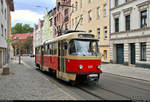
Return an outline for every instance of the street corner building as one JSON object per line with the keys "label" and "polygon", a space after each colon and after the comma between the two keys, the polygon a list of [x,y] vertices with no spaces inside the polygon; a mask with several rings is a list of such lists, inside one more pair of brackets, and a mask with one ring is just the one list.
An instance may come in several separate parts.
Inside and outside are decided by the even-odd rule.
{"label": "street corner building", "polygon": [[108,0],[71,0],[71,6],[73,6],[72,10],[71,21],[71,29],[75,29],[77,24],[79,24],[77,30],[83,30],[89,33],[93,34],[98,38],[99,42],[99,50],[102,55],[102,62],[110,62],[110,51],[109,32],[110,24],[109,15],[110,1]]}
{"label": "street corner building", "polygon": [[110,46],[111,62],[119,64],[133,65],[137,66],[139,65],[143,67],[150,67],[150,1],[148,0],[111,0],[111,10],[110,8],[111,16],[111,29]]}
{"label": "street corner building", "polygon": [[0,68],[1,68],[7,63],[8,63],[10,52],[9,54],[8,49],[9,45],[7,44],[7,40],[10,36],[11,32],[10,29],[11,31],[11,22],[10,11],[14,11],[14,5],[13,0],[0,0]]}

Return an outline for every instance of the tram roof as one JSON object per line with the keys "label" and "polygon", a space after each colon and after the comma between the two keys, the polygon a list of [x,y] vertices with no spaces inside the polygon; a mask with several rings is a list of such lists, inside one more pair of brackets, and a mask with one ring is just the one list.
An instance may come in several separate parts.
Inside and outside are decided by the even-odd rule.
{"label": "tram roof", "polygon": [[[72,33],[68,33],[64,35],[62,35],[51,40],[48,40],[43,43],[44,45],[44,43],[47,44],[48,43],[57,41],[62,40],[75,38],[79,38],[78,35],[81,34],[85,34],[94,35],[92,34],[82,32],[78,33],[80,32],[70,32]],[[97,39],[95,37],[93,38],[87,38],[90,39]]]}

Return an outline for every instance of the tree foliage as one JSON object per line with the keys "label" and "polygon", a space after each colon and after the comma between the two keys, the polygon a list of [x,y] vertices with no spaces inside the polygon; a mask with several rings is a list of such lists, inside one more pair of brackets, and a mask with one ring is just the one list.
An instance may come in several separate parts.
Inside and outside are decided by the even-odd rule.
{"label": "tree foliage", "polygon": [[[26,38],[28,39],[24,39],[14,40],[12,44],[12,45],[14,49],[20,50],[21,54],[27,54],[32,53],[33,43],[33,38],[31,37]],[[17,54],[19,53],[18,51]]]}
{"label": "tree foliage", "polygon": [[12,33],[13,35],[19,33],[29,33],[33,32],[33,28],[32,27],[31,28],[29,24],[25,24],[23,25],[22,23],[18,23],[13,27],[12,28]]}

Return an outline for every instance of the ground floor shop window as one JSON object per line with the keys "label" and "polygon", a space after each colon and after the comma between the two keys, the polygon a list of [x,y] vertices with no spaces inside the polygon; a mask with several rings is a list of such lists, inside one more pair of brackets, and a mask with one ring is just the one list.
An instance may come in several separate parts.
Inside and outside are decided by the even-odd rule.
{"label": "ground floor shop window", "polygon": [[141,43],[141,61],[146,61],[146,43]]}

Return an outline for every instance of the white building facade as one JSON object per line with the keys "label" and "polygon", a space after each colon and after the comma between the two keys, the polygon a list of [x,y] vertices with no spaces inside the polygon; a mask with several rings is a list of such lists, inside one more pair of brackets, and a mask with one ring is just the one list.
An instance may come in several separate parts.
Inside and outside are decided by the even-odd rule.
{"label": "white building facade", "polygon": [[40,23],[35,25],[33,35],[34,35],[33,38],[33,54],[35,54],[35,48],[38,46],[42,45],[45,41],[50,40],[54,38],[53,36],[54,32],[54,23],[53,12],[53,8],[51,11],[47,12],[47,8],[45,12],[44,20],[40,20],[39,22]]}
{"label": "white building facade", "polygon": [[53,37],[53,10],[52,10],[48,12],[46,8],[45,13],[43,27],[42,36],[43,34],[42,39],[43,43],[48,40],[51,40]]}
{"label": "white building facade", "polygon": [[150,0],[111,0],[111,28],[110,47],[110,52],[111,62],[119,64],[135,65],[137,66],[139,65],[145,67],[150,67]]}
{"label": "white building facade", "polygon": [[34,26],[33,35],[33,54],[35,54],[35,47],[40,46],[42,44],[43,40],[42,41],[43,36],[42,38],[43,34],[42,36],[43,28],[43,23],[44,21],[43,20],[39,20],[39,23]]}
{"label": "white building facade", "polygon": [[9,30],[10,24],[9,19],[10,21],[10,11],[14,11],[14,7],[13,0],[0,0],[0,68],[1,68],[7,63],[8,63],[9,58],[8,45],[6,41],[7,41],[9,34]]}

